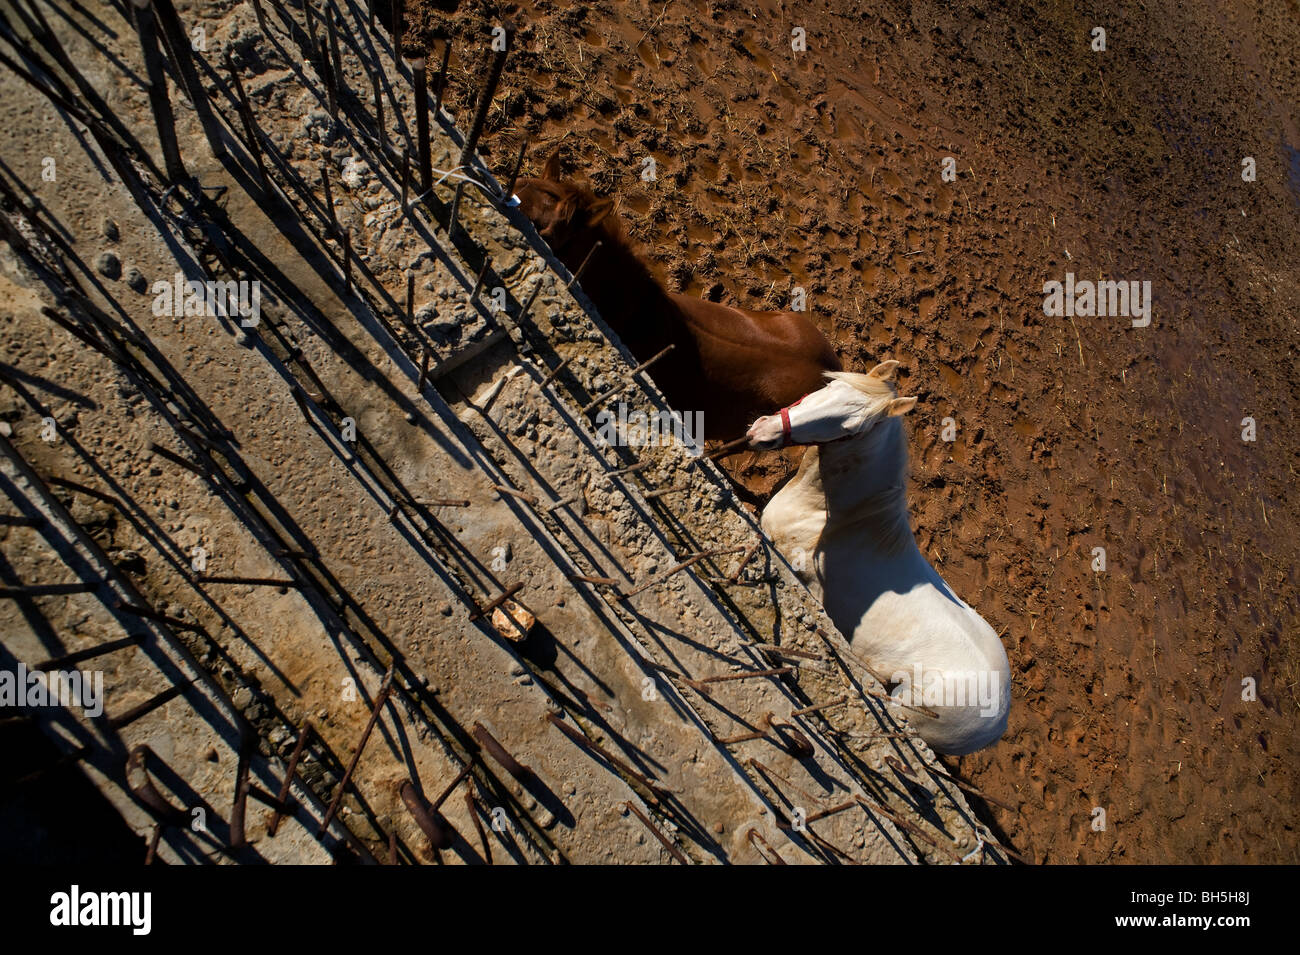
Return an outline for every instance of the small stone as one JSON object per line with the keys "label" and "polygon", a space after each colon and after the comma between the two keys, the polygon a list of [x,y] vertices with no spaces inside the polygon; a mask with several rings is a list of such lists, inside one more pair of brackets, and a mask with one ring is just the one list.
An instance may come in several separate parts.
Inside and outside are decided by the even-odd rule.
{"label": "small stone", "polygon": [[115,280],[121,276],[122,272],[121,263],[117,255],[108,250],[99,254],[95,261],[95,267],[101,274],[110,279]]}
{"label": "small stone", "polygon": [[108,217],[104,217],[101,222],[101,231],[104,236],[111,241],[116,241],[120,238],[120,233],[117,225],[114,220]]}
{"label": "small stone", "polygon": [[148,290],[148,283],[146,278],[138,268],[133,267],[126,269],[126,282],[133,291],[143,294]]}

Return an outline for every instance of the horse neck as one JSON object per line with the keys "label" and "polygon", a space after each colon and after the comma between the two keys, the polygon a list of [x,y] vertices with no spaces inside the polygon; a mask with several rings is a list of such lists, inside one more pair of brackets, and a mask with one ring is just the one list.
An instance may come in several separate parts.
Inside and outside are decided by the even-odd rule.
{"label": "horse neck", "polygon": [[581,276],[582,287],[603,317],[634,353],[656,352],[669,344],[680,344],[689,340],[681,312],[648,265],[635,252],[621,233],[610,229],[595,229],[573,245],[571,269],[578,267],[598,240],[602,243]]}
{"label": "horse neck", "polygon": [[880,529],[880,535],[868,535],[880,542],[883,550],[896,550],[898,545],[912,540],[908,520],[905,489],[906,465],[906,449],[901,419],[888,418],[863,434],[848,440],[820,445],[806,475],[801,472],[799,477],[805,488],[820,490],[827,516],[827,525],[863,522]]}

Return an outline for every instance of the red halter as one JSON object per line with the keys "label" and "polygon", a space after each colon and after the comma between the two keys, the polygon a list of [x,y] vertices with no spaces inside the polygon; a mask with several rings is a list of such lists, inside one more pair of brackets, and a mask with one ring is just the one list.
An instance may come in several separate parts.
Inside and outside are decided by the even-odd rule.
{"label": "red halter", "polygon": [[782,423],[782,446],[789,446],[791,442],[791,424],[789,414],[789,409],[796,406],[804,399],[805,395],[788,406],[781,408],[779,412]]}
{"label": "red halter", "polygon": [[[791,424],[789,414],[790,410],[802,402],[809,395],[805,394],[797,400],[779,411],[782,423],[782,447],[791,446]],[[841,437],[832,439],[825,442],[811,442],[813,444],[828,444],[847,440],[855,436],[849,433]],[[799,446],[807,446],[810,442],[800,442]]]}

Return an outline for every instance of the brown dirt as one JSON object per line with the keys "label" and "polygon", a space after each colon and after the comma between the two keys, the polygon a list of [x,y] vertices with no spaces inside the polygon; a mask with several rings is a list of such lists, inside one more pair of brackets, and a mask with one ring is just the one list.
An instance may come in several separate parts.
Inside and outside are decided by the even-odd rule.
{"label": "brown dirt", "polygon": [[[518,28],[509,74],[480,149],[499,170],[509,165],[525,132],[533,171],[557,145],[577,173],[620,199],[621,215],[674,288],[749,307],[787,307],[792,286],[807,288],[812,312],[851,368],[892,356],[904,362],[903,387],[923,402],[912,415],[913,515],[920,545],[957,591],[1003,633],[1016,681],[1010,728],[1001,745],[963,761],[962,770],[1015,812],[989,804],[990,815],[1031,859],[1055,862],[1296,862],[1296,501],[1294,497],[1297,315],[1300,311],[1299,5],[1293,0],[1187,9],[1172,0],[1132,5],[882,2],[866,12],[839,0],[796,11],[777,1],[698,0],[592,10],[545,2],[501,7],[465,1],[451,18],[417,1],[406,43],[439,52],[437,30],[455,36],[447,103],[458,116],[468,111],[482,76],[491,24],[510,21]],[[1126,318],[1051,319],[1042,313],[1042,282],[1077,275],[1153,282],[1153,324],[1133,329]],[[769,491],[790,461],[734,458],[731,466],[750,487]],[[807,30],[808,53],[790,51],[792,27]],[[1241,181],[1241,157],[1255,157],[1259,181]],[[1107,51],[1088,48],[1093,26],[1107,28]],[[644,156],[656,158],[658,181],[640,181]],[[956,158],[958,180],[941,181],[943,156]],[[1257,420],[1258,441],[1242,441],[1242,418]],[[1257,681],[1258,702],[1241,700],[1244,677]],[[1106,548],[1106,572],[1091,570],[1093,547]],[[955,442],[940,439],[945,417],[958,426]],[[1092,828],[1096,806],[1108,814],[1104,831]]]}

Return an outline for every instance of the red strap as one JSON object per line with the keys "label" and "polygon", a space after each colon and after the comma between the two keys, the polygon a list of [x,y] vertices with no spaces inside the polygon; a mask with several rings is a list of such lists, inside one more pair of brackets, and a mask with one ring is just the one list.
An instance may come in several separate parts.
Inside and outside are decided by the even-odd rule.
{"label": "red strap", "polygon": [[801,397],[790,405],[781,409],[779,413],[782,421],[782,446],[788,446],[791,441],[791,424],[789,416],[789,410],[799,404],[807,395]]}

